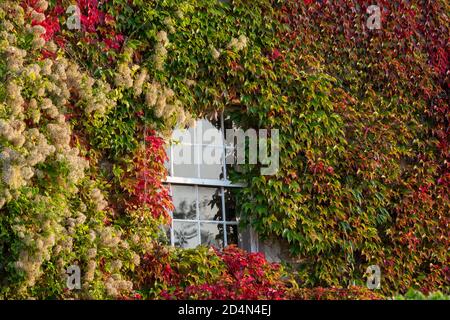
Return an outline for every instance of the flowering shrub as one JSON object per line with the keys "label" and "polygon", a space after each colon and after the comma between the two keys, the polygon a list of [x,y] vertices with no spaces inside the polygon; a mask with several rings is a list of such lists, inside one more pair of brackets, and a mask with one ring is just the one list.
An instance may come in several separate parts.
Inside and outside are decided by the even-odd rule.
{"label": "flowering shrub", "polygon": [[[164,206],[170,207],[167,193],[162,192],[167,199],[159,205],[159,213],[150,210],[157,207],[155,203],[151,203],[153,207],[142,205],[129,207],[118,217],[116,211],[123,201],[116,201],[110,204],[105,196],[108,186],[105,176],[108,170],[94,169],[103,155],[88,142],[89,128],[105,119],[105,115],[116,107],[121,100],[117,97],[120,87],[114,91],[105,81],[93,78],[74,62],[66,59],[56,44],[43,37],[48,31],[35,21],[46,21],[46,2],[31,3],[34,7],[20,6],[18,1],[7,1],[0,5],[0,79],[9,85],[0,88],[0,129],[1,157],[0,208],[3,212],[0,218],[0,271],[3,281],[0,294],[8,298],[65,296],[92,298],[115,297],[131,291],[133,285],[126,273],[139,265],[140,255],[160,233],[159,227],[165,218],[159,219]],[[74,264],[80,265],[82,271],[82,291],[68,292],[65,288],[66,268]],[[153,142],[151,152],[160,151],[150,159],[154,168],[163,168],[164,155],[160,145]],[[154,188],[156,197],[161,187],[159,183]],[[47,55],[42,49],[49,51],[53,55]],[[157,218],[143,220],[149,216]],[[165,171],[158,171],[162,177]]]}
{"label": "flowering shrub", "polygon": [[43,44],[47,41],[53,39],[60,30],[60,26],[58,16],[62,14],[64,10],[61,6],[57,6],[48,11],[49,5],[47,1],[41,0],[27,0],[22,2],[22,6],[24,9],[25,17],[30,20],[32,26],[40,26],[44,28],[41,37],[44,40],[37,39],[34,41],[38,41]]}

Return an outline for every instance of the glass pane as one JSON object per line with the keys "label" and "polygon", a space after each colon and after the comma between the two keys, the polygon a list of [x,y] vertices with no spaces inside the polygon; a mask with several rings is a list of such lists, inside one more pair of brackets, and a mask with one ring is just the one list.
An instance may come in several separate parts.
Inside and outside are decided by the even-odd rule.
{"label": "glass pane", "polygon": [[198,191],[199,193],[199,214],[201,220],[223,220],[222,211],[222,203],[221,188],[213,188],[199,187]]}
{"label": "glass pane", "polygon": [[194,134],[195,130],[194,128],[193,128],[186,129],[175,129],[172,135],[172,139],[174,144],[194,144],[195,142],[195,136]]}
{"label": "glass pane", "polygon": [[184,222],[174,221],[174,236],[175,246],[183,248],[194,248],[199,245],[198,232],[198,223]]}
{"label": "glass pane", "polygon": [[237,225],[228,225],[226,226],[227,232],[227,245],[231,245],[233,244],[238,245],[238,229]]}
{"label": "glass pane", "polygon": [[201,223],[201,244],[207,246],[214,246],[218,248],[223,248],[224,241],[223,232],[223,224],[219,223]]}
{"label": "glass pane", "polygon": [[198,177],[198,167],[197,162],[198,156],[196,153],[197,148],[192,145],[172,145],[173,151],[173,176],[177,177],[196,178]]}
{"label": "glass pane", "polygon": [[226,164],[232,164],[236,163],[236,149],[233,147],[227,147],[225,151],[225,156]]}
{"label": "glass pane", "polygon": [[166,147],[165,146],[165,151],[168,159],[164,162],[164,165],[168,172],[169,177],[171,175],[170,166],[170,156],[171,158],[170,149],[170,145]]}
{"label": "glass pane", "polygon": [[200,177],[206,179],[214,179],[218,180],[223,179],[223,159],[224,148],[208,147],[202,146],[202,162],[200,168]]}
{"label": "glass pane", "polygon": [[173,203],[175,208],[173,214],[173,219],[186,219],[193,220],[197,219],[196,208],[196,203],[197,199],[196,194],[196,188],[193,186],[180,186],[172,185],[172,195]]}
{"label": "glass pane", "polygon": [[233,189],[225,189],[225,195],[224,193],[225,203],[225,207],[226,221],[236,221],[237,214],[236,210],[236,206],[235,193],[234,195],[235,190]]}
{"label": "glass pane", "polygon": [[223,137],[222,132],[220,128],[220,121],[209,121],[204,119],[197,121],[196,127],[196,144],[212,145],[219,146],[223,145]]}

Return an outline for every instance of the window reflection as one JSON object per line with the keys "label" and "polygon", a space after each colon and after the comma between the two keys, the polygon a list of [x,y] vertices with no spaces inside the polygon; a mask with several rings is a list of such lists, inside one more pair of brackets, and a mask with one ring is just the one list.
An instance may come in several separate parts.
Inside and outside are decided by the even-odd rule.
{"label": "window reflection", "polygon": [[201,226],[201,244],[207,246],[214,246],[218,248],[223,248],[223,231],[221,233],[221,229],[223,230],[223,224],[207,223],[202,223]]}
{"label": "window reflection", "polygon": [[236,209],[236,204],[234,190],[232,189],[228,189],[228,188],[224,190],[224,195],[226,208],[225,211],[226,215],[225,219],[228,221],[235,221],[237,220]]}
{"label": "window reflection", "polygon": [[176,219],[195,220],[197,217],[196,210],[197,212],[196,204],[197,200],[196,193],[196,187],[192,186],[172,186],[172,198],[175,209],[174,208],[173,217]]}
{"label": "window reflection", "polygon": [[174,231],[174,236],[175,246],[183,248],[196,248],[199,244],[197,223],[188,222],[184,222],[174,221],[173,225]]}
{"label": "window reflection", "polygon": [[199,214],[201,220],[222,220],[222,195],[221,188],[209,188],[199,187],[198,191],[199,193]]}
{"label": "window reflection", "polygon": [[238,245],[238,235],[239,237],[238,230],[238,226],[236,225],[228,225],[226,226],[227,232],[227,243],[228,245],[233,244]]}

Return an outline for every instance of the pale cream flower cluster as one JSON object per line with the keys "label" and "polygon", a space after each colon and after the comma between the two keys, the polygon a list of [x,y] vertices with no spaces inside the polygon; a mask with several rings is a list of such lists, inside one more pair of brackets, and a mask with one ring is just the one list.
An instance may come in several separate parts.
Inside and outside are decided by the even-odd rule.
{"label": "pale cream flower cluster", "polygon": [[[32,44],[35,49],[40,49],[44,47],[45,43],[45,41],[43,37],[46,33],[46,29],[40,25],[33,25],[35,26],[29,28],[29,32],[33,35],[33,40]],[[44,21],[45,19],[45,15],[36,13],[37,16],[41,16]]]}
{"label": "pale cream flower cluster", "polygon": [[26,56],[26,51],[18,48],[14,46],[9,46],[9,42],[10,43],[14,45],[16,41],[9,41],[14,39],[9,39],[6,34],[2,33],[1,35],[3,39],[7,40],[6,41],[0,42],[0,50],[3,49],[5,53],[7,65],[7,68],[12,72],[16,72],[20,70],[23,65],[24,61],[24,59]]}
{"label": "pale cream flower cluster", "polygon": [[[80,156],[78,149],[71,146],[71,129],[64,116],[66,105],[71,97],[70,91],[73,85],[67,74],[70,64],[64,59],[59,59],[54,62],[48,59],[37,62],[31,58],[27,60],[27,54],[16,46],[16,39],[7,33],[15,33],[11,26],[26,33],[27,29],[40,39],[45,30],[39,26],[25,26],[23,9],[14,5],[6,11],[1,4],[0,9],[0,16],[6,12],[10,13],[15,21],[14,25],[7,17],[0,26],[0,64],[6,68],[6,95],[0,101],[0,209],[11,201],[18,198],[23,187],[32,186],[34,177],[41,178],[45,177],[42,171],[37,169],[38,165],[55,161],[64,161],[69,169],[68,181],[75,184],[83,178],[88,162]],[[14,266],[23,272],[25,279],[20,290],[33,286],[42,275],[42,264],[51,259],[52,255],[59,255],[63,252],[70,252],[73,248],[73,239],[70,235],[78,225],[85,223],[86,216],[80,213],[71,218],[72,211],[62,203],[54,208],[51,197],[39,195],[26,195],[34,203],[12,227],[24,245]],[[29,12],[35,19],[42,20],[41,13]],[[62,269],[66,267],[64,259],[59,259],[58,266]],[[37,6],[44,8],[49,4],[41,0]],[[51,219],[45,216],[51,212],[53,216]]]}
{"label": "pale cream flower cluster", "polygon": [[49,5],[47,1],[45,0],[41,0],[37,1],[37,2],[35,6],[36,8],[41,10],[42,11],[46,11]]}
{"label": "pale cream flower cluster", "polygon": [[24,122],[19,120],[15,119],[8,121],[4,119],[0,119],[0,137],[2,137],[11,143],[14,147],[22,147],[25,142],[25,137],[23,134],[25,130],[26,126]]}
{"label": "pale cream flower cluster", "polygon": [[131,88],[133,85],[132,71],[129,66],[128,63],[122,63],[118,65],[118,69],[116,74],[115,77],[115,83],[117,87]]}
{"label": "pale cream flower cluster", "polygon": [[82,106],[86,115],[104,115],[116,105],[116,101],[109,97],[111,90],[111,88],[108,83],[98,79],[94,79],[87,74],[81,72],[76,64],[70,63],[66,71],[67,82],[71,84],[69,88],[68,88],[78,95],[79,99],[78,105]]}
{"label": "pale cream flower cluster", "polygon": [[156,82],[152,82],[154,83],[149,84],[146,91],[146,98],[145,96],[146,105],[154,111],[156,117],[161,118],[167,119],[171,117],[175,114],[176,116],[176,122],[178,126],[184,126],[190,122],[191,118],[190,114],[184,110],[183,106],[180,100],[176,99],[174,92],[172,89],[165,87],[160,84]]}
{"label": "pale cream flower cluster", "polygon": [[87,269],[84,275],[84,279],[86,284],[87,285],[94,280],[95,276],[95,272],[97,267],[97,264],[95,260],[89,260],[87,265]]}
{"label": "pale cream flower cluster", "polygon": [[[32,167],[28,166],[26,161],[23,155],[9,148],[5,148],[0,154],[0,160],[2,164],[2,182],[5,187],[4,190],[2,190],[5,195],[11,191],[16,190],[26,185],[31,178],[33,177],[34,173]],[[6,203],[8,197],[0,198],[0,200],[3,199],[2,203]]]}
{"label": "pale cream flower cluster", "polygon": [[133,87],[134,94],[135,96],[139,96],[141,95],[143,91],[143,87],[148,78],[148,73],[147,69],[143,68],[136,78],[134,82]]}
{"label": "pale cream flower cluster", "polygon": [[121,267],[122,269],[123,264],[121,260],[119,259],[117,259],[111,262],[111,266],[110,267],[112,272],[120,272]]}
{"label": "pale cream flower cluster", "polygon": [[162,30],[158,32],[156,37],[157,41],[157,43],[155,47],[155,53],[153,57],[156,69],[161,71],[164,69],[164,65],[166,60],[168,51],[166,49],[170,42],[169,41],[167,34],[167,32]]}
{"label": "pale cream flower cluster", "polygon": [[112,88],[102,80],[94,79],[86,73],[81,71],[76,63],[70,62],[64,58],[59,58],[54,64],[50,60],[45,62],[44,66],[46,74],[50,72],[53,83],[47,85],[47,91],[58,96],[56,103],[58,107],[66,105],[71,96],[71,92],[78,97],[78,101],[77,105],[84,109],[85,115],[103,115],[109,110],[115,106],[115,100],[108,97]]}
{"label": "pale cream flower cluster", "polygon": [[172,34],[176,32],[176,29],[175,29],[173,20],[169,17],[166,17],[163,22],[170,34]]}
{"label": "pale cream flower cluster", "polygon": [[23,87],[17,84],[17,82],[13,80],[15,79],[11,79],[7,85],[7,91],[6,89],[7,97],[6,104],[11,110],[12,116],[19,116],[23,113],[24,109],[24,104],[25,102],[21,94]]}
{"label": "pale cream flower cluster", "polygon": [[[18,290],[24,290],[28,287],[32,287],[43,274],[41,266],[45,261],[49,261],[56,250],[65,250],[61,245],[54,246],[59,242],[63,245],[64,244],[61,240],[66,230],[56,221],[47,218],[43,215],[37,222],[30,226],[16,219],[16,223],[12,225],[12,228],[22,240],[25,247],[20,251],[18,259],[15,263],[15,267],[23,272],[25,276],[25,281]],[[36,204],[41,206],[45,203],[49,211],[56,210],[51,204],[51,199],[44,196],[37,196],[32,199]],[[40,229],[40,233],[35,231]],[[30,215],[35,212],[29,212]]]}
{"label": "pale cream flower cluster", "polygon": [[248,44],[248,39],[245,35],[241,35],[237,38],[232,38],[230,42],[227,47],[229,49],[233,49],[237,51],[240,51],[246,48]]}
{"label": "pale cream flower cluster", "polygon": [[133,265],[138,266],[140,265],[140,256],[138,254],[134,253],[132,255],[131,263],[132,261]]}
{"label": "pale cream flower cluster", "polygon": [[26,137],[26,142],[24,146],[29,152],[26,158],[26,161],[28,165],[33,167],[40,163],[44,163],[48,156],[49,156],[55,152],[56,150],[55,146],[50,144],[44,134],[40,132],[37,128],[33,128],[28,130]]}
{"label": "pale cream flower cluster", "polygon": [[220,58],[221,52],[221,51],[213,47],[210,48],[210,49],[212,57],[216,60]]}
{"label": "pale cream flower cluster", "polygon": [[[80,216],[73,218],[70,217],[71,213],[70,209],[66,207],[55,206],[50,197],[46,196],[37,195],[32,199],[35,205],[28,214],[28,215],[22,218],[22,222],[17,221],[17,225],[12,226],[22,240],[25,247],[21,251],[18,259],[15,263],[16,268],[24,273],[25,279],[18,290],[23,291],[30,287],[32,287],[41,276],[45,276],[41,267],[43,263],[57,256],[56,262],[56,266],[62,279],[66,278],[66,271],[67,263],[63,257],[69,254],[73,249],[73,239],[71,236],[71,225],[84,223],[84,218]],[[50,217],[49,213],[60,213],[60,219],[55,219]],[[45,212],[38,212],[35,208],[43,207],[47,208]],[[31,220],[32,216],[37,214],[39,219],[35,220]],[[63,225],[68,224],[68,229]],[[32,225],[28,224],[32,221]]]}
{"label": "pale cream flower cluster", "polygon": [[[118,88],[125,89],[131,89],[135,98],[139,98],[143,93],[145,96],[145,103],[148,108],[154,111],[155,116],[167,120],[172,118],[176,121],[175,126],[185,126],[193,122],[192,118],[189,113],[185,111],[180,100],[176,98],[175,94],[173,90],[155,81],[151,82],[147,69],[134,65],[130,67],[132,60],[132,49],[126,48],[124,52],[124,60],[119,64],[118,69],[115,75],[115,84]],[[157,52],[169,44],[166,31],[160,31],[157,36],[158,43],[155,50]]]}
{"label": "pale cream flower cluster", "polygon": [[106,281],[105,285],[106,289],[108,295],[112,297],[118,297],[121,293],[125,293],[129,292],[133,289],[133,285],[131,281],[123,280],[120,274],[115,273],[117,274],[112,274]]}
{"label": "pale cream flower cluster", "polygon": [[99,231],[99,242],[102,246],[106,247],[115,248],[118,246],[121,241],[121,237],[122,235],[120,231],[115,231],[114,228],[110,227],[105,227],[104,229]]}
{"label": "pale cream flower cluster", "polygon": [[[0,208],[8,202],[7,197],[2,195],[27,185],[36,173],[42,178],[42,172],[38,172],[34,167],[52,157],[52,160],[66,163],[69,169],[68,181],[75,184],[83,179],[85,170],[89,167],[88,161],[79,155],[78,149],[70,146],[72,133],[71,128],[65,117],[66,107],[74,94],[78,99],[78,105],[83,108],[87,114],[103,114],[115,105],[115,101],[107,97],[111,89],[106,83],[94,79],[79,70],[78,66],[64,58],[59,58],[55,60],[44,59],[38,63],[34,61],[26,62],[26,52],[15,46],[15,39],[12,43],[8,33],[14,25],[10,21],[5,19],[1,25],[6,30],[0,30],[0,55],[5,58],[8,75],[6,87],[6,96],[4,101],[0,101],[0,108],[6,111],[7,117],[0,118],[0,142],[9,147],[2,150],[2,156],[0,162],[2,168],[0,184]],[[45,30],[40,26],[36,25],[32,27],[23,25],[23,30],[29,29],[33,34],[41,36]],[[24,93],[24,88],[35,93],[34,97],[28,97]],[[13,7],[13,11],[23,15],[22,8]],[[49,5],[42,0],[37,6],[44,8]],[[27,128],[26,121],[39,126]],[[107,206],[99,200],[99,209]]]}
{"label": "pale cream flower cluster", "polygon": [[103,195],[99,189],[98,188],[94,188],[91,192],[90,195],[92,203],[93,202],[96,211],[102,211],[108,206],[108,202],[105,200]]}
{"label": "pale cream flower cluster", "polygon": [[[227,49],[231,50],[235,50],[237,52],[244,50],[248,45],[248,39],[245,35],[241,35],[237,38],[232,38],[230,42],[228,43],[227,48]],[[219,59],[222,53],[222,49],[217,49],[213,46],[210,46],[210,53],[212,57],[216,60]]]}
{"label": "pale cream flower cluster", "polygon": [[77,213],[77,215],[73,217],[71,215],[70,217],[66,219],[66,229],[68,234],[73,235],[75,234],[76,230],[77,227],[85,223],[85,222],[87,218],[83,213]]}

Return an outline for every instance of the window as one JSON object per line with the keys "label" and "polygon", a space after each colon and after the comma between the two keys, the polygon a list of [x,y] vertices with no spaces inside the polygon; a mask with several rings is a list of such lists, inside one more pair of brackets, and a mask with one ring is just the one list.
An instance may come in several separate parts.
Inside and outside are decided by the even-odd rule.
{"label": "window", "polygon": [[201,119],[197,121],[195,128],[176,130],[173,135],[171,144],[168,148],[169,161],[166,166],[170,174],[167,179],[175,208],[172,214],[172,225],[169,231],[169,236],[172,245],[184,248],[193,248],[199,245],[213,245],[219,248],[232,244],[239,244],[238,222],[232,189],[240,186],[234,185],[228,180],[227,169],[225,158],[227,154],[233,154],[234,148],[225,146],[224,133],[224,119],[222,115],[218,121],[212,121]]}

